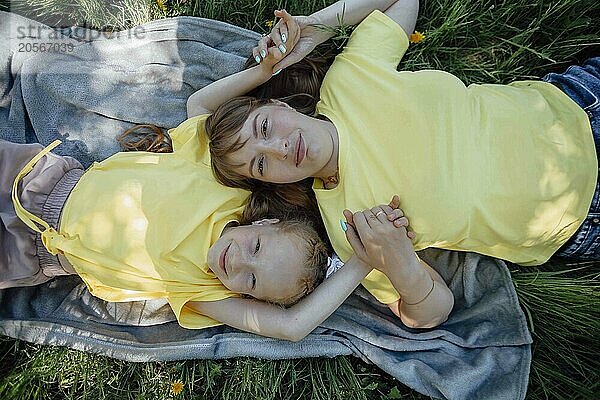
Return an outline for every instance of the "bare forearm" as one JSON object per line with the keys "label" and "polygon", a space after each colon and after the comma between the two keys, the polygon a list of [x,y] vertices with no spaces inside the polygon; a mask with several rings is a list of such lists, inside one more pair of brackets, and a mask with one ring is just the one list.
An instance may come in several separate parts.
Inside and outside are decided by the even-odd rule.
{"label": "bare forearm", "polygon": [[[373,11],[377,9],[383,12],[397,0],[374,1],[372,0],[341,0],[329,6],[310,15],[310,17],[314,19],[316,24],[332,27],[337,27],[341,22],[346,25],[355,25],[359,23],[368,15]],[[331,32],[321,31],[319,34],[318,42],[321,43],[333,36]]]}
{"label": "bare forearm", "polygon": [[299,340],[309,333],[333,313],[362,281],[370,271],[372,269],[362,262],[354,255],[345,265],[342,269],[334,274],[315,289],[314,292],[289,309],[290,315],[286,318],[298,328],[293,334],[292,340]]}
{"label": "bare forearm", "polygon": [[342,19],[344,24],[355,25],[361,22],[368,14],[377,9],[383,12],[391,6],[396,0],[375,1],[373,0],[342,0],[312,14],[310,16],[315,18],[322,24],[330,26],[337,26]]}
{"label": "bare forearm", "polygon": [[269,80],[271,76],[270,71],[258,65],[218,80],[198,90],[189,97],[187,102],[188,110],[188,117],[193,117],[189,114],[199,114],[193,110],[199,110],[203,109],[211,113],[219,106],[232,98],[243,95]]}
{"label": "bare forearm", "polygon": [[388,274],[389,279],[401,296],[401,300],[391,307],[395,312],[394,307],[398,307],[396,313],[407,326],[418,328],[429,328],[434,327],[444,322],[453,308],[454,300],[452,293],[437,272],[424,262],[416,258],[409,266],[395,269]]}

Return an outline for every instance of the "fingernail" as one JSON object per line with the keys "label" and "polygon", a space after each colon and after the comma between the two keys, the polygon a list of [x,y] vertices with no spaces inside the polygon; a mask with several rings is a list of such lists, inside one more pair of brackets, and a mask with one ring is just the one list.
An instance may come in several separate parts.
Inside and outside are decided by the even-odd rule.
{"label": "fingernail", "polygon": [[278,47],[278,48],[282,54],[285,54],[286,50],[285,46],[282,44],[281,43]]}
{"label": "fingernail", "polygon": [[286,43],[287,39],[287,35],[284,33],[282,33],[281,37],[283,42]]}
{"label": "fingernail", "polygon": [[260,51],[260,54],[263,59],[266,58],[267,52],[266,54],[266,49],[265,51],[264,49]]}
{"label": "fingernail", "polygon": [[343,231],[346,232],[348,229],[346,222],[345,222],[342,220],[340,220],[340,224]]}
{"label": "fingernail", "polygon": [[261,61],[261,57],[258,55],[256,55],[255,58],[256,63],[260,63]]}
{"label": "fingernail", "polygon": [[271,75],[274,76],[278,74],[283,70],[281,69],[279,69],[274,73]]}

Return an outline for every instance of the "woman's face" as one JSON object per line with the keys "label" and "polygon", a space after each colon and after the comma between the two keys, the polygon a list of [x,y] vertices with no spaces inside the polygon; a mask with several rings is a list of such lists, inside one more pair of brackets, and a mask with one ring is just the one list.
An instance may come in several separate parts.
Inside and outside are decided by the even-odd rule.
{"label": "woman's face", "polygon": [[298,280],[303,276],[304,262],[305,257],[302,244],[297,236],[283,233],[277,226],[277,220],[263,220],[257,225],[238,226],[226,229],[221,237],[210,248],[208,254],[208,264],[210,269],[225,286],[232,291],[243,294],[247,294],[259,299],[268,300],[286,298],[298,290]]}
{"label": "woman's face", "polygon": [[241,149],[229,155],[232,164],[241,165],[235,168],[236,172],[244,176],[267,182],[280,183],[287,183],[296,182],[309,177],[317,177],[332,157],[334,149],[332,134],[326,127],[326,122],[300,113],[282,102],[275,102],[252,111],[239,133],[240,142],[245,143]]}

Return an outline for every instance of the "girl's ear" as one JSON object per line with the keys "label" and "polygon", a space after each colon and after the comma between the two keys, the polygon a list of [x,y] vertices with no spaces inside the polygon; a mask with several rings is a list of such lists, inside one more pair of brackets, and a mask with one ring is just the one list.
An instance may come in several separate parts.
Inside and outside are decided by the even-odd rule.
{"label": "girl's ear", "polygon": [[277,219],[263,219],[256,221],[252,222],[253,227],[254,226],[259,225],[261,226],[264,225],[275,224],[279,222],[281,220]]}
{"label": "girl's ear", "polygon": [[275,99],[271,99],[271,102],[276,105],[286,107],[292,109],[292,107],[288,104],[282,101]]}

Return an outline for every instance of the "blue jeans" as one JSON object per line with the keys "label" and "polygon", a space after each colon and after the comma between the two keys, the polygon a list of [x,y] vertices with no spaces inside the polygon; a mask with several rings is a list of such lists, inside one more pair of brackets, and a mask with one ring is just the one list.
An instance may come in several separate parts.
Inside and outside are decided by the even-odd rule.
{"label": "blue jeans", "polygon": [[[600,57],[595,57],[588,60],[581,66],[570,66],[563,74],[551,73],[545,76],[543,80],[554,84],[562,90],[581,107],[585,110],[590,120],[596,148],[596,154],[600,155]],[[597,182],[593,199],[587,217],[576,233],[554,254],[558,256],[585,260],[600,260],[600,186]]]}

